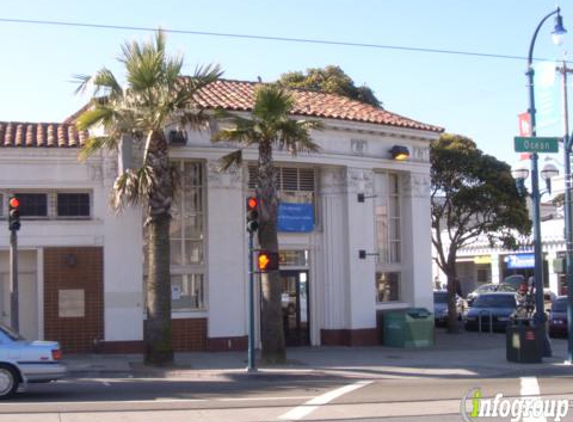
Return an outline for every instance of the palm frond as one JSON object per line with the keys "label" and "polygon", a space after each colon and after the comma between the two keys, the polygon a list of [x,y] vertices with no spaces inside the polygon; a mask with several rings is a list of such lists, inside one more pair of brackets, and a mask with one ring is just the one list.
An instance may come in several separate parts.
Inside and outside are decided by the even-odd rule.
{"label": "palm frond", "polygon": [[92,89],[92,95],[97,96],[102,95],[116,97],[122,95],[122,88],[112,72],[108,69],[104,67],[98,71],[95,75],[75,75],[75,78],[78,83],[78,86],[75,91],[76,94],[80,94],[85,92],[89,89]]}
{"label": "palm frond", "polygon": [[87,130],[92,128],[100,124],[105,120],[108,119],[113,112],[113,109],[102,106],[97,106],[87,110],[80,114],[76,120],[76,124],[79,130]]}
{"label": "palm frond", "polygon": [[156,185],[156,179],[153,170],[148,166],[143,166],[138,169],[129,169],[115,179],[111,197],[111,205],[118,212],[122,210],[125,205],[136,205],[148,199],[150,192],[152,192]]}
{"label": "palm frond", "polygon": [[225,171],[233,167],[241,166],[243,162],[243,157],[242,150],[240,149],[226,155],[219,159],[219,170]]}
{"label": "palm frond", "polygon": [[117,149],[118,143],[117,139],[107,136],[100,137],[95,137],[89,138],[86,142],[82,147],[79,153],[79,160],[84,161],[96,153],[102,150],[111,150],[113,151]]}

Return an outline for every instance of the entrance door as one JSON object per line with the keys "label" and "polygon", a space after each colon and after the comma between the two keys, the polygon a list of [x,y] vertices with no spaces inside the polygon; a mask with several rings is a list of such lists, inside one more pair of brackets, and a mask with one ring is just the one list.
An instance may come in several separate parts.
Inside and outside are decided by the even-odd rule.
{"label": "entrance door", "polygon": [[284,327],[286,346],[302,346],[310,344],[309,327],[308,271],[295,270],[280,271],[281,278],[282,296],[283,324]]}
{"label": "entrance door", "polygon": [[[36,273],[18,273],[19,299],[19,331],[26,339],[38,339],[38,319],[37,290]],[[10,285],[10,274],[4,273],[0,275],[0,321],[9,327],[11,324],[11,308]]]}

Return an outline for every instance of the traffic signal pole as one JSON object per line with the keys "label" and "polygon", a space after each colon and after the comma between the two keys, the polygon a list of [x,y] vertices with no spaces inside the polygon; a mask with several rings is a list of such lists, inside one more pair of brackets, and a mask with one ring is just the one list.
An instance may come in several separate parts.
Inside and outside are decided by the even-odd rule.
{"label": "traffic signal pole", "polygon": [[248,296],[249,319],[248,342],[248,364],[247,371],[250,372],[256,371],[255,348],[255,329],[254,306],[254,277],[253,240],[254,232],[249,231],[248,239],[249,239],[248,253],[249,279]]}
{"label": "traffic signal pole", "polygon": [[11,303],[11,327],[15,332],[19,332],[19,296],[18,273],[18,265],[17,242],[17,230],[10,230],[10,277],[11,281],[10,285]]}

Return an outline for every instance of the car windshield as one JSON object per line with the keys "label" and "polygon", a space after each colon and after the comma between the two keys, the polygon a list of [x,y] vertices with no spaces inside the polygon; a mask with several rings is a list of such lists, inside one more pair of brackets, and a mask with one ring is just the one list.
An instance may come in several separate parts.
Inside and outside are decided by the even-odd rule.
{"label": "car windshield", "polygon": [[511,295],[480,295],[476,300],[473,307],[494,308],[512,308],[516,306],[515,298]]}
{"label": "car windshield", "polygon": [[434,302],[436,303],[443,304],[447,303],[447,292],[441,292],[439,293],[434,293]]}
{"label": "car windshield", "polygon": [[493,291],[495,287],[493,284],[488,284],[480,286],[474,291],[481,292]]}
{"label": "car windshield", "polygon": [[563,299],[558,299],[554,302],[552,307],[552,311],[557,312],[566,312],[567,310],[567,301],[564,297]]}
{"label": "car windshield", "polygon": [[2,324],[0,324],[0,331],[4,332],[6,336],[8,336],[11,340],[16,341],[20,340],[24,340],[24,338],[20,335],[17,333],[13,331],[8,327]]}

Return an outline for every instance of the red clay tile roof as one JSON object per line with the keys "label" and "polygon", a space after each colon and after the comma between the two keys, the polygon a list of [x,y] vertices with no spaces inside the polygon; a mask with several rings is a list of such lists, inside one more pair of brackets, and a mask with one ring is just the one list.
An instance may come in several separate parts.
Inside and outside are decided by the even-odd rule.
{"label": "red clay tile roof", "polygon": [[[295,106],[292,114],[320,118],[327,118],[369,123],[436,132],[444,132],[443,128],[416,121],[361,102],[337,95],[301,90],[292,90],[295,101]],[[233,111],[252,111],[254,100],[254,90],[258,83],[241,81],[219,80],[207,86],[198,92],[195,98],[202,107],[209,108],[221,108]]]}
{"label": "red clay tile roof", "polygon": [[79,147],[84,144],[88,137],[87,133],[83,131],[78,131],[75,126],[71,124],[51,123],[36,123],[14,122],[0,122],[0,147],[35,147],[58,148],[74,148]]}

